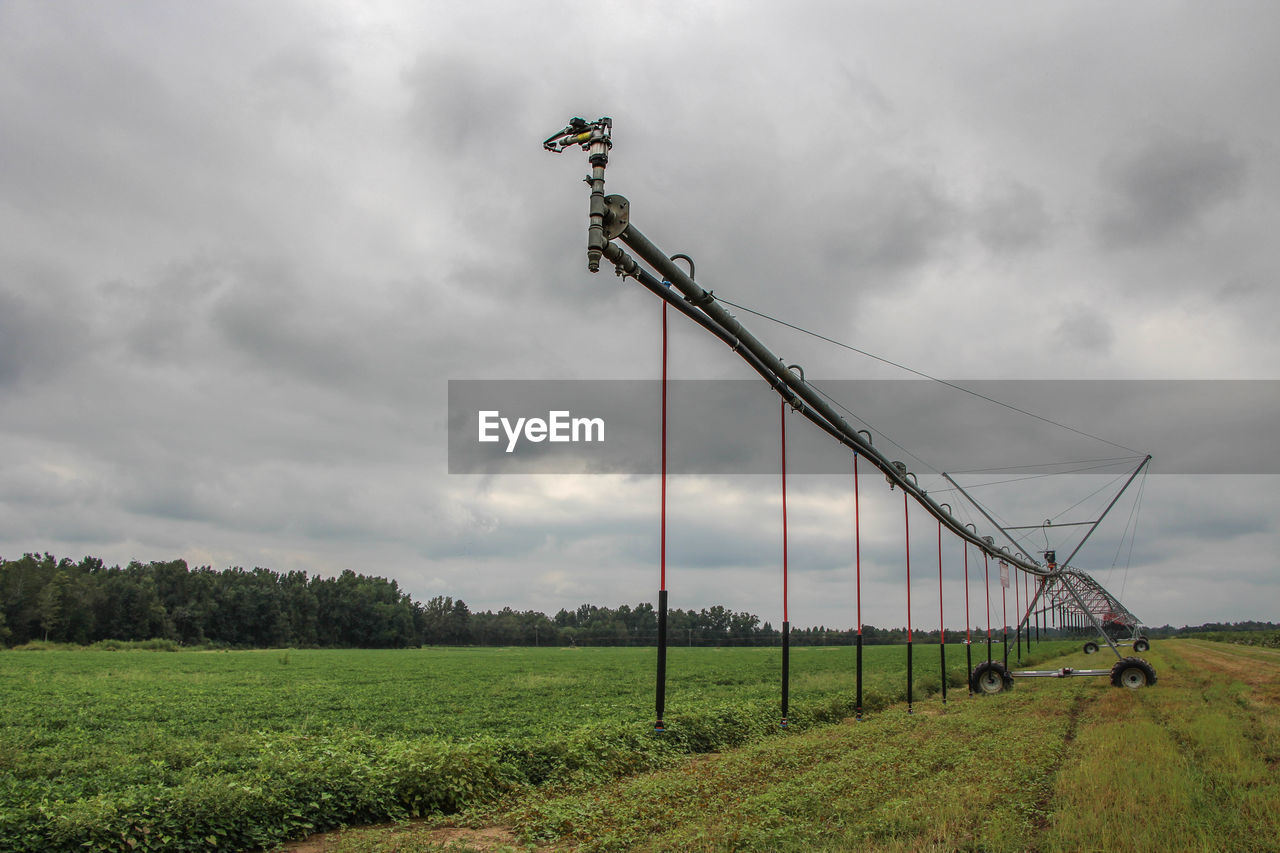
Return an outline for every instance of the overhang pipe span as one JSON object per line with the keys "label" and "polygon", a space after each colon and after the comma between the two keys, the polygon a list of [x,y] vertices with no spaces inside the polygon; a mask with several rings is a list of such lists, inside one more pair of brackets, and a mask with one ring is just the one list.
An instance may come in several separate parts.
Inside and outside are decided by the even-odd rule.
{"label": "overhang pipe span", "polygon": [[[899,487],[952,532],[986,553],[1031,574],[1047,576],[1050,570],[1036,562],[995,549],[981,537],[967,530],[889,459],[860,435],[839,414],[776,355],[716,301],[714,296],[695,282],[660,249],[630,222],[617,237],[683,294],[690,306],[705,314],[716,326],[738,344],[733,348],[782,394],[805,404],[800,410],[810,419],[843,444],[869,460],[895,485]],[[716,333],[707,323],[697,322]],[[619,271],[634,275],[630,268]]]}
{"label": "overhang pipe span", "polygon": [[[603,253],[604,257],[614,263],[618,274],[624,277],[633,277],[643,286],[711,333],[728,346],[755,370],[797,411],[839,442],[849,444],[840,430],[788,388],[781,375],[768,367],[732,333],[721,326],[710,316],[696,308],[689,299],[676,295],[672,288],[641,266],[616,243],[607,242]],[[856,431],[867,436],[866,444],[870,447],[870,433],[865,430]]]}
{"label": "overhang pipe span", "polygon": [[797,402],[794,397],[788,394],[782,382],[748,350],[744,349],[740,341],[708,315],[700,311],[647,270],[642,267],[621,248],[612,242],[607,242],[603,253],[604,257],[614,263],[619,275],[633,277],[647,289],[718,338],[752,367],[777,391],[793,403]]}
{"label": "overhang pipe span", "polygon": [[841,433],[824,418],[788,389],[777,373],[772,371],[749,350],[744,347],[739,339],[722,327],[711,317],[694,307],[688,299],[682,297],[647,270],[642,267],[620,247],[610,241],[605,248],[603,256],[615,264],[619,275],[633,277],[649,290],[721,340],[762,376],[794,409],[838,441],[845,441]]}

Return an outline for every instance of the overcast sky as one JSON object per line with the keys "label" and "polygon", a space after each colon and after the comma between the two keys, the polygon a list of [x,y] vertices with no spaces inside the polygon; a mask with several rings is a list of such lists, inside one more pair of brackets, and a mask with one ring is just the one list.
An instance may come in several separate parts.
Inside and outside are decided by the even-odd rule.
{"label": "overcast sky", "polygon": [[[452,594],[475,608],[543,609],[653,600],[658,582],[658,488],[653,476],[484,476],[447,473],[448,379],[649,379],[658,376],[660,303],[632,282],[585,271],[586,156],[577,149],[552,157],[539,143],[574,115],[615,119],[607,190],[628,196],[635,224],[667,251],[693,254],[699,281],[719,295],[931,374],[952,379],[1279,379],[1280,233],[1280,8],[1273,3],[1133,3],[359,2],[1,2],[0,38],[0,553],[159,560],[333,574],[345,568],[396,578],[416,599]],[[1178,459],[1157,457],[1136,504],[1137,484],[1078,559],[1148,624],[1280,618],[1277,475],[1177,475]],[[671,481],[669,576],[672,607],[730,606],[780,623],[780,496],[776,476],[682,476]],[[789,492],[792,623],[852,626],[852,482],[845,476],[795,478]],[[870,474],[862,484],[864,620],[881,626],[905,623],[901,498]],[[781,356],[829,379],[905,378],[901,371],[739,313]],[[672,374],[681,378],[752,378],[747,366],[698,327],[672,320]],[[1009,523],[1038,524],[1112,480],[1093,476],[987,497]],[[923,513],[911,516],[916,625],[936,625],[937,533]],[[1165,445],[1157,424],[1060,408],[1044,414],[1140,451]],[[960,546],[943,542],[949,625],[963,621]],[[891,437],[904,413],[841,401]],[[1251,453],[1264,459],[1274,445],[1272,421]]]}

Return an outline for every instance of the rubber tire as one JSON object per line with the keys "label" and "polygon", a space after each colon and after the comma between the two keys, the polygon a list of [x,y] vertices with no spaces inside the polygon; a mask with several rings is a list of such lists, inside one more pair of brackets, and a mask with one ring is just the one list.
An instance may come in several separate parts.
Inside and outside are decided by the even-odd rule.
{"label": "rubber tire", "polygon": [[1149,650],[1150,646],[1149,641],[1146,637],[1139,636],[1133,643],[1132,649],[1138,653],[1143,653]]}
{"label": "rubber tire", "polygon": [[970,686],[974,694],[985,695],[995,695],[1013,688],[1013,679],[1004,665],[999,661],[994,661],[983,662],[974,668],[970,681]]}
{"label": "rubber tire", "polygon": [[1111,671],[1111,682],[1113,686],[1134,689],[1155,685],[1157,679],[1156,674],[1152,666],[1144,660],[1134,657],[1127,657],[1116,662]]}
{"label": "rubber tire", "polygon": [[1084,644],[1083,651],[1086,654],[1096,654],[1099,650],[1099,646],[1094,641],[1089,641]]}

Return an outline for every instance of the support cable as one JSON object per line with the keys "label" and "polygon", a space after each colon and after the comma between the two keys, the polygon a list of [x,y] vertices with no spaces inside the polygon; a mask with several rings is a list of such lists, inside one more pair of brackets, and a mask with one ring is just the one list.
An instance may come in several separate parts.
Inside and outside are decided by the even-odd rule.
{"label": "support cable", "polygon": [[925,460],[918,456],[909,449],[872,425],[864,418],[851,410],[837,399],[812,382],[807,384],[819,395],[833,406],[848,415],[871,431],[874,432],[915,461],[935,474],[940,473]]}
{"label": "support cable", "polygon": [[1109,490],[1114,484],[1125,477],[1127,473],[1123,472],[1105,484],[1079,500],[1074,504],[1061,511],[1051,518],[1056,522],[1057,519],[1105,490]]}
{"label": "support cable", "polygon": [[[952,474],[991,473],[1006,471],[1016,471],[1040,468],[1057,467],[1072,465],[1086,465],[1095,466],[1095,463],[1128,463],[1139,458],[1141,454],[1133,456],[1097,458],[1093,459],[1064,461],[1047,463],[1039,463],[1011,466],[1003,466],[975,469],[953,470]],[[1112,467],[1109,465],[1096,465],[1096,467]],[[1078,470],[1092,470],[1092,467]],[[1055,473],[1073,473],[1071,471]]]}
{"label": "support cable", "polygon": [[[974,484],[967,487],[972,490],[986,487],[1066,475],[1084,473],[1090,471],[1114,468],[1118,463],[1111,462],[1104,464],[1085,466],[1066,470],[1029,475]],[[1062,511],[1058,515],[1064,514],[1108,486],[1104,486]],[[1118,481],[1126,475],[1121,472],[1112,482]],[[1129,461],[1142,457],[1128,457]]]}
{"label": "support cable", "polygon": [[1127,579],[1132,559],[1133,548],[1136,541],[1137,527],[1140,520],[1140,513],[1142,501],[1145,493],[1145,486],[1147,482],[1147,473],[1145,472],[1139,486],[1135,503],[1134,523],[1124,570],[1123,574],[1120,594],[1122,598],[1127,585]]}
{"label": "support cable", "polygon": [[717,296],[718,301],[770,321],[826,342],[862,355],[977,398],[1091,439],[1096,440],[1140,456],[1141,452],[1117,443],[988,396],[950,381],[942,379],[883,357],[790,323]]}

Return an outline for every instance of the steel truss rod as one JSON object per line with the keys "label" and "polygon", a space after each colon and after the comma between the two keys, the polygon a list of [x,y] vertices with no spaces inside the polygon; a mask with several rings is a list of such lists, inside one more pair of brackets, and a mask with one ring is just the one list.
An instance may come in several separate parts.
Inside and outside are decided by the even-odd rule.
{"label": "steel truss rod", "polygon": [[1087,526],[1097,524],[1094,520],[1084,522],[1066,522],[1054,524],[1023,525],[1015,526],[1006,526],[1005,530],[1018,530],[1041,529],[1076,526]]}
{"label": "steel truss rod", "polygon": [[1149,453],[1137,467],[1125,483],[1112,499],[1104,511],[1066,559],[1061,562],[1065,566],[1069,566],[1072,558],[1078,553],[1085,543],[1109,513],[1121,496],[1133,481],[1151,461],[1152,457]]}
{"label": "steel truss rod", "polygon": [[1000,525],[987,511],[983,506],[979,503],[952,478],[948,474],[944,472],[942,476],[958,490],[987,520],[991,524],[1004,535],[1018,552],[1021,555],[1026,556],[1024,550],[1008,532],[1006,528]]}
{"label": "steel truss rod", "polygon": [[[1080,522],[1064,524],[1058,526],[1090,526],[1088,530],[1067,558],[1061,564],[1064,570],[1080,549],[1109,513],[1132,482],[1151,460],[1152,456],[1148,454],[1134,470],[1124,484],[1117,492],[1097,519],[1090,522]],[[993,525],[1021,552],[1021,547],[1008,531],[1020,529],[1032,529],[1046,525],[1005,528],[998,523],[979,502],[975,499],[948,474],[944,472],[943,477],[950,483]],[[1041,596],[1045,587],[1040,585],[1033,600],[1028,605],[1017,626],[1018,631],[1028,624],[1035,607]],[[1046,552],[1050,577],[1057,577],[1057,567],[1051,552]],[[1114,644],[1106,633],[1092,616],[1092,611],[1085,610],[1114,651]],[[1116,608],[1127,613],[1114,597],[1102,590],[1108,600],[1114,604]],[[1088,582],[1092,585],[1098,585],[1089,577]],[[1068,585],[1067,589],[1074,589]]]}
{"label": "steel truss rod", "polygon": [[[1135,469],[1098,518],[1092,522],[1080,523],[1092,525],[1062,565],[1063,569],[1059,571],[1051,552],[1046,553],[1048,566],[1052,572],[1046,582],[1039,587],[1034,598],[1029,604],[1019,624],[1019,629],[1029,622],[1035,606],[1051,583],[1059,585],[1067,591],[1079,610],[1095,627],[1112,650],[1119,656],[1119,651],[1115,643],[1095,614],[1101,612],[1111,617],[1111,621],[1121,624],[1135,631],[1141,623],[1112,595],[1089,575],[1081,571],[1068,568],[1070,562],[1112,509],[1127,488],[1151,460],[1151,455],[1147,455]],[[959,485],[947,477],[976,507],[983,509]],[[1055,604],[1065,603],[1060,596]]]}
{"label": "steel truss rod", "polygon": [[1105,629],[1106,622],[1122,625],[1136,635],[1142,623],[1095,579],[1083,571],[1072,569],[1056,569],[1045,581],[1032,606],[1043,596],[1048,602],[1046,609],[1059,608],[1069,615],[1074,614],[1083,620],[1087,620],[1104,639],[1113,652],[1120,656],[1117,645]]}
{"label": "steel truss rod", "polygon": [[1118,658],[1121,657],[1118,647],[1105,630],[1102,623],[1095,614],[1093,609],[1084,603],[1083,598],[1080,593],[1067,578],[1065,571],[1061,577],[1063,586],[1077,605],[1080,611],[1092,624]]}

